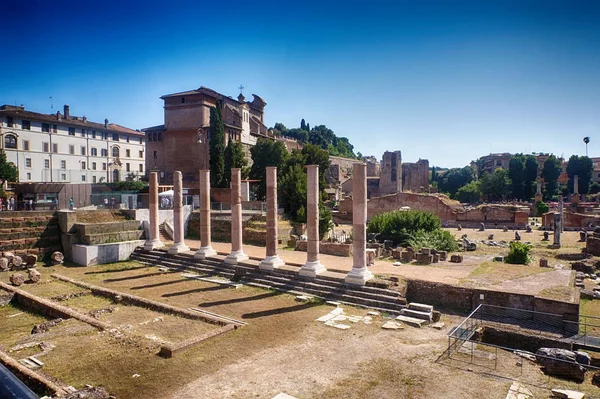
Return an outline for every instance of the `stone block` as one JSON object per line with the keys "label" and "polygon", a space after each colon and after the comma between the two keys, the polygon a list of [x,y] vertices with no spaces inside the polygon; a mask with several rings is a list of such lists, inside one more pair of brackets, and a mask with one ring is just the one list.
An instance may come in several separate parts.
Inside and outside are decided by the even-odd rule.
{"label": "stone block", "polygon": [[424,264],[431,264],[433,261],[433,255],[428,254],[418,253],[417,256],[417,263]]}
{"label": "stone block", "polygon": [[84,245],[76,244],[72,246],[73,258],[73,262],[85,266],[100,264],[111,263],[127,260],[138,246],[143,246],[145,242],[144,240],[131,241],[93,245]]}
{"label": "stone block", "polygon": [[450,262],[455,263],[462,263],[463,259],[463,256],[461,255],[451,255]]}
{"label": "stone block", "polygon": [[549,267],[548,264],[548,259],[542,258],[539,261],[539,267]]}
{"label": "stone block", "polygon": [[422,254],[426,255],[430,255],[431,253],[431,249],[429,248],[421,248],[419,252]]}
{"label": "stone block", "polygon": [[585,375],[586,369],[581,365],[576,362],[576,353],[568,350],[556,348],[540,348],[536,353],[536,359],[537,363],[544,367],[546,373],[558,377],[573,380],[582,383],[585,379]]}
{"label": "stone block", "polygon": [[447,251],[439,251],[439,260],[442,261],[446,261],[447,259]]}
{"label": "stone block", "polygon": [[434,263],[438,263],[440,259],[439,253],[438,255],[437,253],[432,255],[433,257],[432,262]]}

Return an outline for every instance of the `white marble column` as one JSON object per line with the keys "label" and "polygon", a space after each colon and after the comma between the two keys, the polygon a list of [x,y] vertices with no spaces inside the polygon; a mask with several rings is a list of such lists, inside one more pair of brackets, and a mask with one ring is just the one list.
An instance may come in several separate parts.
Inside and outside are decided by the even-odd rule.
{"label": "white marble column", "polygon": [[201,246],[195,253],[194,258],[199,259],[204,259],[216,255],[217,252],[212,248],[211,241],[211,231],[210,208],[210,170],[200,170],[200,232]]}
{"label": "white marble column", "polygon": [[173,175],[174,184],[173,207],[173,236],[174,244],[169,248],[168,253],[173,254],[189,251],[189,247],[185,246],[184,237],[183,208],[182,200],[183,198],[182,189],[183,191],[182,182],[182,173],[179,171],[175,171]]}
{"label": "white marble column", "polygon": [[307,165],[307,206],[306,210],[307,216],[307,262],[301,268],[299,272],[300,276],[309,277],[313,278],[327,270],[321,263],[319,259],[319,174],[318,165]]}
{"label": "white marble column", "polygon": [[241,192],[241,168],[231,168],[231,239],[232,249],[230,254],[224,259],[225,263],[234,265],[249,258],[243,251],[242,246],[242,215]]}
{"label": "white marble column", "polygon": [[277,253],[278,241],[277,199],[277,167],[266,167],[266,185],[267,205],[266,236],[266,256],[259,265],[260,269],[270,271],[283,265],[284,263]]}
{"label": "white marble column", "polygon": [[367,193],[366,164],[356,162],[353,166],[353,190],[352,194],[353,212],[353,265],[352,269],[345,278],[345,282],[349,284],[360,285],[365,285],[366,281],[374,277],[367,267],[366,250],[366,233],[367,211]]}
{"label": "white marble column", "polygon": [[149,251],[154,249],[163,247],[164,245],[159,237],[159,213],[158,190],[158,172],[150,172],[149,179],[149,224],[148,237],[144,245],[144,249]]}

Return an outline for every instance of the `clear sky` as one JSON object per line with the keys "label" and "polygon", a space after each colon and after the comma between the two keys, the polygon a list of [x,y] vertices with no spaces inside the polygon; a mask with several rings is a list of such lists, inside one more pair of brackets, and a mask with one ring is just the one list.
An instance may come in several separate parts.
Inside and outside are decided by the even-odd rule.
{"label": "clear sky", "polygon": [[248,99],[254,92],[266,100],[266,122],[269,127],[280,121],[289,127],[298,127],[302,117],[312,126],[325,124],[339,136],[347,136],[357,151],[380,158],[384,150],[401,150],[405,161],[427,158],[433,166],[458,167],[491,152],[552,152],[559,155],[585,154],[584,136],[590,136],[589,156],[600,155],[600,0],[478,1],[328,1],[175,1],[3,1],[0,31],[3,40],[0,68],[0,104],[23,104],[31,111],[51,113],[70,103],[71,113],[99,122],[107,118],[112,122],[138,129],[163,123],[162,95],[207,86],[229,96],[238,96],[240,83]]}

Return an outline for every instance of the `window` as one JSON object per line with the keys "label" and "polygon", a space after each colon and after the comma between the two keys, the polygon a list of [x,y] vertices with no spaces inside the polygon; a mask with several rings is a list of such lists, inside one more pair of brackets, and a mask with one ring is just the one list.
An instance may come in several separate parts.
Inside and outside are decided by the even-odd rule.
{"label": "window", "polygon": [[95,139],[96,139],[96,133],[93,129],[92,131],[92,138]]}
{"label": "window", "polygon": [[71,136],[75,136],[75,128],[71,127],[69,127],[68,130],[68,135]]}
{"label": "window", "polygon": [[85,137],[86,135],[86,129],[81,129],[81,137]]}
{"label": "window", "polygon": [[101,149],[101,156],[105,157],[108,156],[108,150],[106,149]]}
{"label": "window", "polygon": [[86,175],[82,175],[81,177],[81,181],[85,182],[86,180]]}
{"label": "window", "polygon": [[152,142],[153,141],[152,137],[153,133],[151,132],[149,132],[148,135],[148,142]]}
{"label": "window", "polygon": [[31,122],[27,120],[22,120],[22,129],[25,130],[30,130],[31,128]]}
{"label": "window", "polygon": [[5,148],[9,148],[16,149],[17,147],[17,140],[15,136],[10,134],[9,134],[5,136]]}
{"label": "window", "polygon": [[115,146],[115,147],[112,148],[112,156],[116,158],[120,157],[119,156],[119,148]]}
{"label": "window", "polygon": [[57,125],[55,124],[53,124],[52,130],[53,128],[53,133],[57,133]]}
{"label": "window", "polygon": [[23,150],[25,151],[29,151],[30,149],[30,144],[29,140],[24,140],[22,141],[23,145]]}
{"label": "window", "polygon": [[83,161],[81,163],[81,169],[84,170],[86,169],[86,163],[87,162]]}
{"label": "window", "polygon": [[158,134],[157,132],[156,132],[153,133],[153,139],[151,140],[155,141],[159,141],[157,140]]}
{"label": "window", "polygon": [[91,155],[93,156],[97,156],[97,148],[91,148]]}
{"label": "window", "polygon": [[44,167],[45,169],[49,169],[50,167],[50,163],[49,159],[45,159],[44,162]]}
{"label": "window", "polygon": [[72,154],[73,156],[74,152],[74,145],[69,145],[69,154]]}
{"label": "window", "polygon": [[86,155],[86,148],[85,146],[81,146],[81,155]]}
{"label": "window", "polygon": [[26,158],[25,161],[25,165],[27,168],[31,168],[32,166],[32,162],[31,158]]}
{"label": "window", "polygon": [[153,153],[153,157],[156,161],[157,157],[157,151],[154,151]]}
{"label": "window", "polygon": [[66,169],[66,160],[62,160],[60,161],[61,169]]}
{"label": "window", "polygon": [[128,136],[126,136],[126,142],[129,143],[130,141],[130,137]]}
{"label": "window", "polygon": [[113,133],[112,136],[112,140],[115,141],[119,141],[119,134],[117,133]]}
{"label": "window", "polygon": [[143,144],[143,139],[141,136],[139,139],[139,144]]}
{"label": "window", "polygon": [[130,149],[126,149],[126,157],[129,158],[130,158]]}
{"label": "window", "polygon": [[497,160],[496,162],[496,166],[502,166],[502,161],[501,160]]}
{"label": "window", "polygon": [[105,163],[102,164],[102,169],[105,170],[107,170],[107,164]]}
{"label": "window", "polygon": [[96,170],[96,165],[97,167],[96,163],[97,162],[92,162],[92,170]]}
{"label": "window", "polygon": [[158,135],[158,141],[162,141],[162,132],[159,132]]}
{"label": "window", "polygon": [[14,121],[13,117],[9,117],[11,116],[7,117],[7,126],[9,127],[13,127],[14,125]]}
{"label": "window", "polygon": [[26,180],[31,180],[31,173],[28,172],[26,175]]}
{"label": "window", "polygon": [[143,173],[143,164],[139,164],[139,172],[142,173]]}
{"label": "window", "polygon": [[50,130],[50,125],[47,123],[42,123],[42,132],[48,132],[49,134]]}
{"label": "window", "polygon": [[66,173],[62,173],[61,176],[61,180],[65,181],[67,180]]}
{"label": "window", "polygon": [[44,142],[42,143],[43,151],[44,152],[49,152],[49,144],[48,142]]}
{"label": "window", "polygon": [[57,143],[53,143],[53,153],[58,153],[58,145]]}
{"label": "window", "polygon": [[126,171],[129,172],[130,172],[130,163],[126,163]]}
{"label": "window", "polygon": [[139,152],[139,158],[143,158],[143,152],[141,149]]}
{"label": "window", "polygon": [[103,138],[104,140],[108,140],[108,133],[106,132],[103,133]]}
{"label": "window", "polygon": [[92,179],[92,183],[95,184],[97,183],[97,179],[96,176],[93,176]]}

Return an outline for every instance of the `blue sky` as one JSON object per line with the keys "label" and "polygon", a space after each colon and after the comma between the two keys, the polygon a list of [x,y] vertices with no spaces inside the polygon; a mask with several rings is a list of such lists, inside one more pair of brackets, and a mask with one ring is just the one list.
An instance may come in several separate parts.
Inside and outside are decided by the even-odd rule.
{"label": "blue sky", "polygon": [[119,1],[54,2],[22,0],[4,4],[0,32],[4,40],[0,77],[0,103],[23,104],[31,111],[48,113],[70,103],[72,115],[87,115],[90,120],[112,122],[138,129],[163,123],[161,95],[206,86],[235,97],[242,83],[246,97],[255,92],[266,100],[266,122],[269,127],[280,121],[289,127],[298,127],[302,118],[312,125],[324,124],[351,141],[357,151],[380,158],[384,150],[401,150],[405,161],[427,158],[433,166],[458,167],[491,152],[552,152],[558,155],[585,154],[584,136],[590,136],[589,156],[600,156],[600,50],[600,2],[596,1],[359,1],[245,2],[235,1]]}

